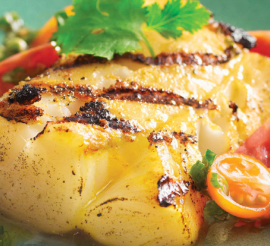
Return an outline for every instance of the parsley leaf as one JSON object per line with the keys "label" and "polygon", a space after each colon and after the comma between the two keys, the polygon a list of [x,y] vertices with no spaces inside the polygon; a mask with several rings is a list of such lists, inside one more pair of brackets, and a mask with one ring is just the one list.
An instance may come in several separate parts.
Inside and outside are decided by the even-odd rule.
{"label": "parsley leaf", "polygon": [[216,156],[217,155],[213,152],[209,150],[207,150],[203,158],[203,161],[197,161],[192,167],[190,171],[190,174],[192,178],[193,179],[197,190],[201,190],[206,189],[206,181],[207,175],[212,164]]}
{"label": "parsley leaf", "polygon": [[210,12],[203,7],[201,7],[199,1],[194,1],[188,0],[184,5],[178,0],[172,0],[167,2],[163,10],[161,8],[157,3],[155,3],[147,8],[148,11],[147,16],[148,16],[147,27],[154,30],[158,31],[163,37],[167,38],[171,37],[175,39],[181,36],[183,29],[191,33],[193,33],[198,30],[202,28],[203,25],[207,24],[210,17]]}
{"label": "parsley leaf", "polygon": [[112,60],[114,53],[122,54],[128,51],[134,51],[140,49],[140,43],[142,31],[141,27],[145,20],[145,11],[142,7],[145,1],[141,0],[129,1],[131,0],[101,0],[103,1],[74,0],[74,9],[75,15],[68,18],[63,26],[60,26],[58,31],[55,36],[58,44],[62,44],[62,49],[64,53],[76,52],[77,53],[84,53],[107,58]]}
{"label": "parsley leaf", "polygon": [[210,14],[204,7],[200,7],[198,1],[193,1],[189,0],[184,4],[179,0],[169,0],[162,11],[161,7],[156,3],[147,7],[143,7],[145,0],[74,0],[74,15],[67,18],[60,13],[57,14],[59,27],[58,31],[54,34],[53,38],[62,49],[62,53],[69,53],[73,52],[81,54],[90,54],[108,59],[112,59],[115,53],[120,54],[136,51],[141,49],[140,41],[145,42],[152,56],[155,56],[153,49],[145,36],[143,32],[143,24],[147,23],[145,28],[157,31],[166,38],[176,38],[181,36],[183,29],[192,33],[201,28],[208,21]]}

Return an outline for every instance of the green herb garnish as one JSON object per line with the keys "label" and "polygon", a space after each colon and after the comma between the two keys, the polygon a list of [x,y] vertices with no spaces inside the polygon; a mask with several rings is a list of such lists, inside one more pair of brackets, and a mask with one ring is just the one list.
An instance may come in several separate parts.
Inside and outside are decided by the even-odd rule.
{"label": "green herb garnish", "polygon": [[197,190],[201,190],[206,189],[206,181],[207,175],[212,164],[216,156],[217,155],[213,152],[209,150],[207,150],[203,158],[203,161],[197,161],[192,167],[190,171],[190,174],[195,184]]}
{"label": "green herb garnish", "polygon": [[61,48],[63,53],[69,53],[73,52],[85,54],[90,54],[108,59],[112,59],[115,53],[120,54],[141,49],[140,41],[143,41],[147,46],[152,56],[155,56],[153,49],[144,34],[143,29],[154,30],[158,32],[165,38],[176,38],[181,36],[183,29],[192,33],[202,28],[208,21],[210,14],[205,8],[199,5],[199,1],[194,1],[188,0],[185,4],[180,0],[169,0],[163,10],[157,3],[143,8],[144,0],[74,0],[74,9],[75,15],[70,17],[65,21],[64,25],[60,25],[58,30],[53,37]]}
{"label": "green herb garnish", "polygon": [[209,222],[207,223],[211,223],[217,220],[221,221],[227,219],[228,215],[228,213],[218,206],[215,201],[208,201],[203,211],[204,217],[205,220]]}
{"label": "green herb garnish", "polygon": [[0,32],[3,32],[4,36],[3,44],[1,45],[0,43],[0,61],[5,59],[10,56],[20,52],[28,49],[30,45],[36,36],[36,31],[33,31],[28,28],[24,25],[24,21],[22,20],[17,12],[12,11],[12,12],[5,13],[1,18],[0,16]]}
{"label": "green herb garnish", "polygon": [[223,192],[227,195],[228,195],[229,191],[229,187],[228,182],[217,173],[212,173],[212,175],[210,181],[213,186],[213,187],[217,188],[221,188]]}
{"label": "green herb garnish", "polygon": [[[197,161],[192,167],[190,171],[190,174],[195,184],[197,190],[204,192],[207,196],[209,196],[207,190],[206,182],[208,173],[216,157],[215,153],[209,150],[208,149],[203,157],[202,163],[201,161]],[[204,219],[210,223],[211,223],[217,220],[223,220],[227,219],[228,213],[218,206],[215,201],[208,201],[205,207],[203,212],[204,214]],[[211,179],[210,181],[213,186],[217,188],[221,188],[226,195],[229,191],[229,187],[227,181],[217,173],[212,173]]]}

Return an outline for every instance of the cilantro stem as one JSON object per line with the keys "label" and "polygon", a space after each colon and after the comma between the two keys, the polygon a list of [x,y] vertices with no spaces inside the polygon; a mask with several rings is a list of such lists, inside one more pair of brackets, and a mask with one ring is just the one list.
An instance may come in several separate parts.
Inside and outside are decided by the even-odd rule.
{"label": "cilantro stem", "polygon": [[149,50],[152,57],[155,58],[155,54],[153,49],[147,38],[145,36],[143,32],[140,32],[140,35],[143,40],[145,43],[148,49]]}

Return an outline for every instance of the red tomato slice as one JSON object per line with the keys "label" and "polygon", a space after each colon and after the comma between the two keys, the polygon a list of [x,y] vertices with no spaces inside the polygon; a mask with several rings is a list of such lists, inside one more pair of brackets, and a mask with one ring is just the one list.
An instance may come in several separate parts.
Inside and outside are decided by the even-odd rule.
{"label": "red tomato slice", "polygon": [[260,54],[263,55],[270,57],[270,31],[249,31],[249,34],[256,37],[257,39],[257,46],[254,48],[250,50],[253,52],[255,52]]}
{"label": "red tomato slice", "polygon": [[243,146],[240,147],[235,153],[239,153],[254,157],[263,163],[269,168],[270,168],[270,120],[269,120],[265,123],[250,136],[246,141]]}
{"label": "red tomato slice", "polygon": [[217,157],[211,167],[207,177],[207,182],[208,192],[212,199],[224,210],[233,215],[241,218],[254,219],[262,217],[270,213],[270,172],[261,162],[251,157],[234,153],[226,153]]}
{"label": "red tomato slice", "polygon": [[30,71],[34,69],[38,66],[42,64],[46,67],[50,67],[59,57],[57,53],[53,47],[50,43],[47,43],[31,49],[22,52],[12,56],[8,58],[1,62],[0,63],[0,94],[2,94],[7,91],[15,85],[12,84],[3,82],[2,80],[2,76],[6,73],[13,70],[18,67],[21,67],[30,73]]}

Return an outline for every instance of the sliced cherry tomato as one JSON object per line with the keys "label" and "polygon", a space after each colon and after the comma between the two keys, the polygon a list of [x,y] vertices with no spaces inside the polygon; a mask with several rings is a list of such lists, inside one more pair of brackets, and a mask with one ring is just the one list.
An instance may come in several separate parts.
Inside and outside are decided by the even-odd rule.
{"label": "sliced cherry tomato", "polygon": [[270,31],[261,31],[257,30],[259,31],[249,31],[249,33],[257,38],[257,46],[250,51],[254,52],[270,57]]}
{"label": "sliced cherry tomato", "polygon": [[41,45],[37,47],[27,50],[12,56],[0,62],[0,94],[2,94],[7,91],[15,85],[12,84],[3,82],[2,77],[5,73],[9,72],[18,67],[20,67],[26,70],[27,74],[31,74],[31,72],[39,66],[41,65],[45,67],[50,67],[59,57],[57,53],[53,47],[50,43],[46,43],[48,44]]}
{"label": "sliced cherry tomato", "polygon": [[269,168],[270,168],[270,120],[266,122],[259,128],[245,141],[244,145],[239,148],[236,152],[242,154],[243,154],[254,157],[263,163]]}
{"label": "sliced cherry tomato", "polygon": [[209,194],[214,201],[223,209],[229,213],[237,217],[253,219],[262,217],[270,212],[270,172],[261,162],[251,157],[234,153],[226,153],[217,157],[212,165],[207,177],[207,185]]}

